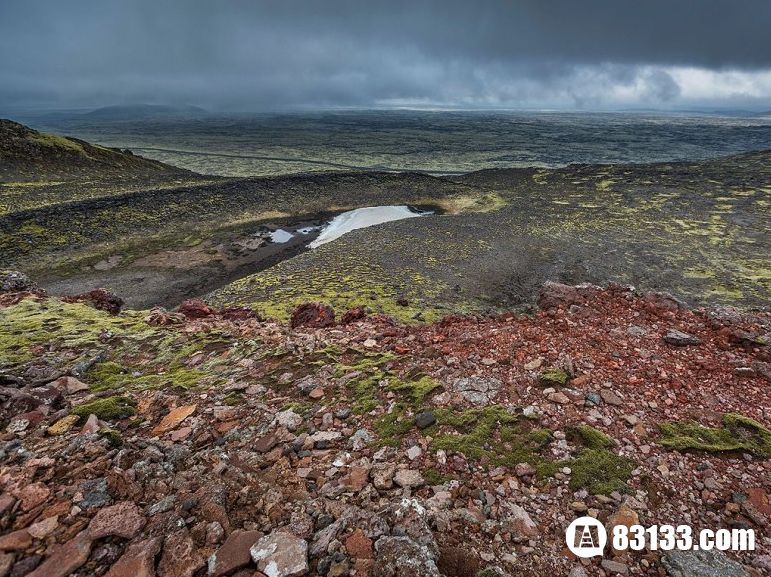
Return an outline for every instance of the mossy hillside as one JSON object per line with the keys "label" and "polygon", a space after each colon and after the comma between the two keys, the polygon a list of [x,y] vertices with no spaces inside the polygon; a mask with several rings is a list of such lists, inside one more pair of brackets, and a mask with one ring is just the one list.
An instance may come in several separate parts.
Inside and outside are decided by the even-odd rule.
{"label": "mossy hillside", "polygon": [[[309,253],[305,253],[259,273],[241,279],[206,297],[217,305],[226,306],[247,304],[267,317],[287,320],[296,305],[306,302],[323,302],[331,306],[338,316],[357,305],[378,314],[384,314],[407,323],[435,321],[449,313],[436,302],[448,288],[440,283],[435,283],[419,272],[419,267],[411,267],[406,263],[396,276],[383,267],[369,263],[355,255],[339,255],[327,244]],[[330,254],[335,254],[335,264],[325,265]]]}
{"label": "mossy hillside", "polygon": [[[124,192],[48,206],[43,202],[33,203],[30,210],[23,210],[21,206],[13,206],[9,214],[0,217],[0,241],[6,250],[0,257],[4,265],[34,264],[31,256],[53,260],[64,255],[83,258],[91,246],[118,240],[125,244],[142,240],[147,234],[168,235],[177,230],[215,231],[223,229],[223,223],[256,222],[273,214],[282,214],[300,221],[311,216],[379,204],[426,204],[437,208],[440,202],[455,198],[473,199],[483,197],[485,193],[461,184],[449,183],[424,175],[371,173],[342,175],[335,173],[274,178],[229,179],[197,185],[171,188],[159,187],[143,190],[130,189]],[[0,202],[13,204],[18,196],[11,194],[0,198]],[[20,227],[27,227],[27,233],[19,233]],[[486,207],[492,201],[487,199],[483,203]]]}
{"label": "mossy hillside", "polygon": [[[56,350],[60,367],[65,370],[102,352],[104,358],[92,365],[82,378],[94,392],[110,390],[176,387],[183,389],[212,386],[224,381],[235,368],[227,366],[227,360],[220,357],[225,352],[244,358],[261,349],[259,343],[240,340],[234,348],[232,338],[217,331],[184,334],[162,327],[152,327],[144,321],[145,312],[128,311],[115,316],[80,303],[65,303],[57,299],[42,299],[32,297],[0,310],[0,369],[8,369],[34,360],[41,350]],[[198,358],[194,366],[190,363],[195,354]]]}
{"label": "mossy hillside", "polygon": [[126,338],[138,342],[152,341],[162,336],[163,332],[146,324],[141,312],[131,311],[114,316],[81,303],[68,304],[56,299],[42,299],[30,297],[14,305],[0,309],[0,368],[22,363],[35,358],[37,347],[53,348],[73,358],[90,351],[104,349],[105,345],[100,341],[100,337],[107,332],[118,338]]}
{"label": "mossy hillside", "polygon": [[102,176],[109,174],[115,179],[133,175],[172,175],[193,174],[187,171],[135,155],[125,151],[91,144],[75,138],[39,132],[10,120],[0,119],[0,180],[16,182],[74,179],[83,179],[97,175]]}
{"label": "mossy hillside", "polygon": [[[286,316],[286,304],[308,298],[339,301],[341,310],[350,303],[348,288],[379,303],[383,297],[408,291],[416,274],[431,291],[415,295],[427,319],[447,311],[471,313],[515,308],[531,301],[544,280],[605,283],[609,278],[634,285],[643,290],[666,290],[682,295],[688,302],[762,306],[771,294],[771,274],[758,251],[771,236],[771,213],[767,188],[771,175],[763,153],[699,163],[622,166],[579,166],[541,172],[538,180],[524,179],[525,170],[484,171],[459,178],[483,190],[494,190],[506,203],[495,211],[438,216],[392,223],[352,233],[312,252],[284,262],[273,270],[246,277],[214,293],[211,298],[222,304],[264,303],[276,315]],[[328,271],[343,266],[345,283],[329,278]],[[367,285],[373,275],[389,294]]]}
{"label": "mossy hillside", "polygon": [[[52,134],[44,133],[34,132],[27,138],[31,142],[37,143],[47,148],[54,149],[62,149],[74,152],[92,161],[82,143],[74,139]],[[98,147],[103,149],[103,147]]]}
{"label": "mossy hillside", "polygon": [[703,451],[711,453],[738,452],[745,452],[764,459],[771,458],[771,431],[760,423],[754,420],[739,414],[727,413],[722,418],[722,428],[707,427],[693,421],[664,423],[659,426],[661,435],[658,442],[669,449],[680,451]]}
{"label": "mossy hillside", "polygon": [[8,180],[0,183],[0,216],[27,211],[44,207],[113,196],[117,196],[135,193],[152,189],[161,190],[215,183],[223,179],[207,176],[203,176],[183,172],[123,173],[119,178],[109,173],[96,174],[75,178],[56,179],[54,175],[48,176],[44,173],[29,174],[30,180]]}

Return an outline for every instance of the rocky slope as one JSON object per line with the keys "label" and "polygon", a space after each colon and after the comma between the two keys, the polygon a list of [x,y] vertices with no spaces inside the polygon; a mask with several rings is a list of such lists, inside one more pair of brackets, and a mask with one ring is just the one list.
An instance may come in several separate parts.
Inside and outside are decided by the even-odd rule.
{"label": "rocky slope", "polygon": [[[201,301],[189,301],[173,313],[160,309],[119,312],[120,300],[100,291],[61,300],[37,292],[21,274],[4,274],[0,299],[0,454],[0,575],[62,577],[69,575],[189,577],[196,575],[289,577],[302,575],[446,577],[525,575],[707,575],[704,565],[732,577],[771,574],[771,431],[771,348],[771,315],[724,308],[688,310],[668,294],[639,294],[620,285],[572,287],[550,283],[540,289],[536,316],[447,317],[436,323],[409,327],[357,307],[336,320],[332,309],[317,303],[296,308],[289,323],[263,319],[247,308],[216,310]],[[579,561],[566,550],[563,532],[572,519],[586,514],[608,524],[687,524],[695,528],[754,528],[758,550],[738,554],[607,551],[603,560]]]}

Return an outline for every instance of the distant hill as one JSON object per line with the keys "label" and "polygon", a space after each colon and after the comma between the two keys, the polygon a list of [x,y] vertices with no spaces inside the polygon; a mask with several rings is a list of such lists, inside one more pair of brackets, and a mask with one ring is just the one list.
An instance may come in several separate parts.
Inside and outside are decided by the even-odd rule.
{"label": "distant hill", "polygon": [[138,105],[119,105],[103,107],[88,113],[84,114],[84,116],[96,119],[105,120],[129,120],[170,117],[197,117],[207,115],[207,111],[199,107],[193,106],[174,106],[158,105],[140,104]]}
{"label": "distant hill", "polygon": [[99,146],[74,138],[43,133],[11,120],[0,119],[0,181],[18,181],[48,179],[52,178],[63,179],[97,174],[115,176],[143,174],[154,175],[161,173],[190,173],[181,169],[134,155],[130,151]]}

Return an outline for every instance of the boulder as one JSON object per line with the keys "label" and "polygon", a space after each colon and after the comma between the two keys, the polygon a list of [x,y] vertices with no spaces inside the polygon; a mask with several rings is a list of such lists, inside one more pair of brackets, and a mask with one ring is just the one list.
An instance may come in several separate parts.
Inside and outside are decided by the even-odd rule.
{"label": "boulder", "polygon": [[328,305],[321,303],[305,303],[297,306],[292,313],[290,323],[292,328],[302,327],[317,328],[321,328],[334,325],[335,321],[335,315],[333,309]]}
{"label": "boulder", "polygon": [[663,338],[665,342],[677,346],[698,345],[702,343],[701,339],[683,332],[673,329],[669,329]]}
{"label": "boulder", "polygon": [[373,577],[440,577],[435,557],[428,547],[420,545],[408,537],[394,536],[383,536],[375,544],[375,563]]}
{"label": "boulder", "polygon": [[662,561],[670,577],[749,577],[749,573],[738,563],[730,559],[723,553],[715,549],[707,550],[701,550],[693,551],[671,551],[664,555]]}
{"label": "boulder", "polygon": [[26,275],[18,271],[0,271],[0,292],[34,292],[38,290],[37,285]]}
{"label": "boulder", "polygon": [[126,548],[123,554],[111,568],[105,577],[155,577],[155,558],[160,551],[163,540],[161,537],[149,538],[151,539],[132,541]]}
{"label": "boulder", "polygon": [[259,539],[250,549],[252,560],[257,564],[258,569],[270,577],[299,577],[307,574],[309,570],[308,559],[308,547],[306,541],[284,531],[276,531]]}
{"label": "boulder", "polygon": [[207,303],[200,299],[188,299],[180,304],[177,311],[189,319],[200,319],[212,316],[216,312]]}
{"label": "boulder", "polygon": [[123,501],[99,510],[90,523],[88,529],[91,536],[95,539],[111,536],[115,536],[127,539],[132,539],[136,537],[145,525],[146,519],[141,509],[131,501]]}
{"label": "boulder", "polygon": [[568,306],[574,304],[580,304],[586,302],[586,300],[596,295],[601,289],[600,287],[586,283],[574,286],[567,285],[551,281],[548,281],[540,287],[537,297],[537,304],[540,310],[548,310],[556,308],[563,304]]}
{"label": "boulder", "polygon": [[236,530],[230,535],[222,546],[215,553],[210,556],[208,563],[208,575],[211,577],[221,577],[248,566],[251,561],[251,548],[259,539],[263,537],[263,533],[256,531],[248,531]]}
{"label": "boulder", "polygon": [[187,529],[183,529],[169,535],[165,540],[161,559],[158,565],[158,577],[191,577],[206,566],[206,562],[199,552]]}
{"label": "boulder", "polygon": [[367,315],[365,310],[362,306],[357,306],[350,309],[342,315],[341,323],[345,325],[350,324],[354,322],[360,321],[365,319]]}
{"label": "boulder", "polygon": [[502,382],[494,378],[488,378],[475,375],[470,377],[463,377],[456,379],[453,385],[454,389],[459,392],[468,402],[476,406],[485,406],[491,404],[494,398],[496,397],[502,386]]}
{"label": "boulder", "polygon": [[113,315],[117,315],[122,309],[124,302],[122,298],[105,289],[98,289],[74,295],[62,295],[61,300],[65,302],[72,303],[79,302],[87,304],[98,310],[105,311]]}
{"label": "boulder", "polygon": [[84,565],[88,559],[91,549],[93,541],[87,531],[82,531],[69,541],[62,545],[55,546],[52,552],[41,565],[38,566],[35,570],[28,574],[28,577],[66,577]]}

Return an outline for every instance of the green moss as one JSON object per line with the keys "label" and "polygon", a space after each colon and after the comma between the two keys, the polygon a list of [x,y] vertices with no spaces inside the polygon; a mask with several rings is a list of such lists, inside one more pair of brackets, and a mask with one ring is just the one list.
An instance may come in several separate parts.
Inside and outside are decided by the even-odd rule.
{"label": "green moss", "polygon": [[228,393],[225,397],[224,401],[226,405],[231,406],[237,406],[243,404],[244,400],[244,396],[240,393],[234,391]]}
{"label": "green moss", "polygon": [[526,423],[520,423],[520,417],[513,415],[499,405],[459,413],[446,409],[435,410],[437,424],[431,427],[432,438],[431,449],[461,453],[473,461],[487,460],[492,465],[513,466],[521,462],[527,462],[537,466],[544,460],[540,453],[552,441],[552,432],[546,429],[530,429]]}
{"label": "green moss", "polygon": [[386,376],[382,371],[376,372],[362,377],[362,378],[352,380],[348,385],[354,390],[355,402],[352,409],[353,414],[362,415],[367,413],[378,407],[381,403],[377,396],[380,381]]}
{"label": "green moss", "polygon": [[627,489],[626,480],[628,480],[634,467],[632,462],[605,449],[596,449],[588,448],[581,451],[576,459],[561,464],[570,467],[572,471],[569,486],[574,491],[584,488],[593,494],[608,494],[614,491],[622,491]]}
{"label": "green moss", "polygon": [[540,378],[541,383],[546,386],[551,386],[556,385],[563,386],[569,381],[569,375],[564,370],[556,368],[544,370]]}
{"label": "green moss", "polygon": [[[353,354],[354,358],[335,365],[335,377],[339,378],[355,372],[361,372],[362,374],[347,381],[347,387],[353,391],[354,401],[352,408],[353,413],[359,415],[366,414],[381,405],[381,401],[379,397],[380,382],[384,380],[395,384],[398,380],[392,371],[388,370],[389,365],[395,358],[391,353],[375,353],[353,350],[347,355]],[[338,349],[329,360],[336,360],[344,354]]]}
{"label": "green moss", "polygon": [[144,323],[141,312],[131,311],[114,316],[81,303],[64,303],[56,299],[27,298],[12,306],[0,310],[0,368],[28,361],[35,356],[31,349],[38,345],[55,348],[60,351],[86,352],[104,348],[99,336],[106,331],[113,333],[117,337],[143,343],[164,337],[165,333]]}
{"label": "green moss", "polygon": [[90,387],[91,392],[97,392],[120,387],[125,383],[126,377],[126,369],[120,365],[114,362],[105,362],[98,364],[88,372],[88,377],[93,383]]}
{"label": "green moss", "polygon": [[138,428],[143,424],[146,422],[146,418],[144,416],[140,415],[138,416],[137,416],[129,422],[128,427],[132,429]]}
{"label": "green moss", "polygon": [[566,432],[575,438],[584,446],[591,449],[607,449],[615,446],[615,442],[608,435],[588,425],[582,424],[573,427],[569,427]]}
{"label": "green moss", "polygon": [[309,402],[291,402],[287,403],[281,407],[280,411],[284,411],[291,410],[299,415],[304,415],[308,411],[313,408],[313,403]]}
{"label": "green moss", "polygon": [[448,482],[454,478],[452,476],[443,474],[436,469],[432,468],[422,471],[422,475],[427,485],[434,486],[441,485]]}
{"label": "green moss", "polygon": [[103,428],[98,431],[98,435],[102,438],[107,439],[110,446],[115,447],[119,447],[123,445],[123,440],[121,435],[118,431],[111,429],[107,428]]}
{"label": "green moss", "polygon": [[378,436],[379,443],[384,446],[398,446],[401,442],[402,437],[407,434],[414,425],[415,421],[414,417],[408,416],[409,408],[403,404],[397,404],[391,411],[380,416],[373,422],[373,427]]}
{"label": "green moss", "polygon": [[93,401],[73,408],[72,413],[84,419],[93,413],[98,419],[108,421],[122,419],[135,414],[135,410],[136,402],[127,397],[121,396],[113,396]]}
{"label": "green moss", "polygon": [[417,406],[422,406],[427,395],[438,389],[442,388],[441,384],[424,375],[423,377],[416,381],[401,381],[396,379],[390,380],[387,390],[392,391],[407,392]]}
{"label": "green moss", "polygon": [[537,478],[542,480],[555,476],[559,470],[560,466],[559,463],[547,460],[544,460],[536,465],[536,474]]}
{"label": "green moss", "polygon": [[169,366],[157,357],[153,362],[141,367],[147,370],[152,365],[158,366],[161,372],[135,376],[127,369],[116,363],[109,361],[95,366],[88,374],[89,379],[95,382],[89,387],[92,392],[117,389],[129,387],[139,389],[156,389],[164,387],[176,387],[187,390],[196,386],[207,376],[198,369],[189,369],[182,367],[177,362]]}
{"label": "green moss", "polygon": [[761,458],[771,458],[771,431],[758,422],[739,414],[727,413],[722,418],[723,428],[710,428],[693,421],[685,422],[664,423],[659,426],[660,434],[659,443],[668,448],[680,451],[697,450],[716,453],[724,452],[741,451],[747,452]]}

